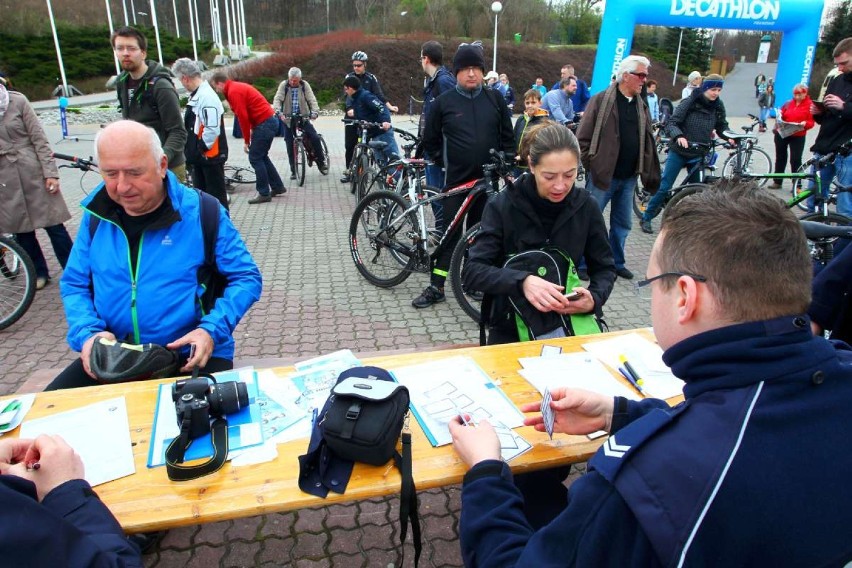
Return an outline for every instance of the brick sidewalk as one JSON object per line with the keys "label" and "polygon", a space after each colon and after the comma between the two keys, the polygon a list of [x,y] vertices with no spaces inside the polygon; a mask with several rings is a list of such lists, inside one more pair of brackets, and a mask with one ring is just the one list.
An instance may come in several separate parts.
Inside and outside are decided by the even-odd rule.
{"label": "brick sidewalk", "polygon": [[[254,195],[253,187],[241,186],[233,196],[231,215],[264,275],[263,296],[236,329],[236,358],[308,357],[345,347],[359,352],[478,342],[478,328],[451,299],[427,310],[415,310],[409,303],[429,281],[426,275],[415,274],[394,289],[376,289],[359,276],[353,265],[348,248],[348,227],[355,200],[338,180],[343,170],[343,128],[338,119],[322,118],[317,123],[331,150],[331,172],[324,177],[314,168],[308,172],[305,188],[289,187],[288,193],[268,204],[250,206],[245,201]],[[203,566],[388,566],[396,561],[396,499],[383,499],[277,514],[171,530],[152,554],[145,556],[146,566],[161,568]],[[38,294],[28,313],[12,327],[0,332],[0,393],[14,392],[35,369],[62,368],[76,357],[65,342],[66,325],[59,295],[58,279],[61,273],[43,231],[39,233],[54,281]],[[459,487],[450,487],[420,493],[420,511],[425,526],[422,566],[462,566],[457,539]],[[649,305],[633,295],[631,283],[619,279],[604,311],[611,330],[650,326]],[[636,222],[627,243],[628,267],[638,276],[644,274],[654,237],[641,233]],[[74,218],[66,225],[73,236],[79,225],[80,171],[62,169],[61,184]],[[57,151],[84,156],[91,155],[91,141],[67,141],[55,146]],[[275,140],[272,156],[286,181],[289,176],[283,140]],[[238,141],[232,142],[231,163],[248,165]],[[74,134],[91,136],[98,126],[74,127]],[[48,127],[48,139],[60,140],[58,128]],[[417,126],[398,118],[396,125],[414,131]],[[413,565],[410,545],[406,554],[406,565]],[[763,146],[772,148],[769,138]]]}

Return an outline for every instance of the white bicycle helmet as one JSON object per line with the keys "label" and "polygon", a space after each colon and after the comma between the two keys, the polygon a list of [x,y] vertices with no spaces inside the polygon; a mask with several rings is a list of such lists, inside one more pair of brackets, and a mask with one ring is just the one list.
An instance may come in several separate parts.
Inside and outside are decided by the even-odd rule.
{"label": "white bicycle helmet", "polygon": [[368,57],[366,53],[362,51],[357,51],[352,54],[351,60],[364,61],[365,63],[368,59]]}

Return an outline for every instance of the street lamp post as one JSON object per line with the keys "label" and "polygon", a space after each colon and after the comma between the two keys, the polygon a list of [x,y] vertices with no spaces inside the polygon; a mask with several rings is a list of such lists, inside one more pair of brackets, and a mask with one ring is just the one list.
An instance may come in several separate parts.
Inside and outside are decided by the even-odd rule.
{"label": "street lamp post", "polygon": [[497,36],[498,20],[499,14],[502,10],[503,7],[501,1],[494,1],[491,5],[491,9],[494,13],[494,38],[493,57],[493,61],[492,70],[496,72],[497,54]]}

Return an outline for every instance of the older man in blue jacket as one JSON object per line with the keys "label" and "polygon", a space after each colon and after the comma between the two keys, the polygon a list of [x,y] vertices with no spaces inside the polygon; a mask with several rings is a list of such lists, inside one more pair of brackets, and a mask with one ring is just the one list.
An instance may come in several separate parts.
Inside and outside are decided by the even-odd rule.
{"label": "older man in blue jacket", "polygon": [[104,184],[82,202],[84,213],[76,243],[60,284],[68,325],[68,344],[82,355],[49,385],[49,389],[71,388],[96,384],[88,361],[95,339],[100,336],[136,344],[155,343],[179,351],[182,371],[197,367],[210,372],[232,369],[234,352],[233,331],[250,306],[261,297],[261,274],[223,207],[217,204],[218,222],[214,252],[217,272],[227,281],[224,290],[211,309],[205,311],[201,300],[207,283],[199,281],[198,270],[205,262],[205,246],[200,192],[184,187],[166,168],[165,156],[152,130],[132,121],[120,121],[107,126],[96,138],[95,148]]}
{"label": "older man in blue jacket", "polygon": [[[460,539],[466,566],[841,566],[852,560],[852,545],[848,528],[852,522],[852,453],[848,452],[848,408],[852,395],[852,351],[844,344],[833,344],[811,333],[807,314],[811,269],[806,241],[796,219],[775,196],[748,185],[726,189],[710,188],[672,204],[665,212],[661,231],[651,254],[646,278],[637,285],[650,293],[654,333],[674,374],[685,381],[684,402],[671,409],[664,401],[648,399],[637,402],[564,387],[553,390],[554,431],[577,435],[605,429],[612,435],[589,463],[589,472],[567,489],[555,483],[550,523],[535,532],[524,515],[524,504],[507,465],[500,461],[500,443],[486,420],[473,429],[457,421],[450,424],[456,450],[471,469],[463,480]],[[541,414],[524,421],[544,432]],[[533,412],[539,404],[529,404],[522,410]]]}

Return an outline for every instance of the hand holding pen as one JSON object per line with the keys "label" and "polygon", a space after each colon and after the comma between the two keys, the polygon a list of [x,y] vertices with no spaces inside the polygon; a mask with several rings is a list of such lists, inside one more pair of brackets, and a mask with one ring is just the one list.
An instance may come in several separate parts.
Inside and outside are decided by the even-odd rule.
{"label": "hand holding pen", "polygon": [[85,472],[81,458],[60,435],[42,435],[33,440],[0,440],[0,473],[15,475],[29,480],[34,483],[40,501],[55,488],[64,483],[73,479],[83,479]]}

